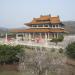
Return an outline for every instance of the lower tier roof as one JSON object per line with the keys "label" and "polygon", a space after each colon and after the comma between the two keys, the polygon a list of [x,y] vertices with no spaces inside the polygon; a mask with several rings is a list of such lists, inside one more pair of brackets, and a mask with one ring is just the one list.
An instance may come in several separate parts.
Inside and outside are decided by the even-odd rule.
{"label": "lower tier roof", "polygon": [[13,32],[27,32],[25,33],[29,32],[27,33],[38,32],[45,32],[43,33],[48,32],[64,32],[64,29],[59,28],[55,28],[49,29],[50,28],[43,29],[45,28],[39,29],[33,29],[29,28],[31,29],[14,29],[10,31]]}

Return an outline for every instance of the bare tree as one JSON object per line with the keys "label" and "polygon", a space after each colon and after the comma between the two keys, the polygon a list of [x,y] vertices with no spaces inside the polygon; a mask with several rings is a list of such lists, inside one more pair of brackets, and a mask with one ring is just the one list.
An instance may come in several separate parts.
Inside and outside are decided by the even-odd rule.
{"label": "bare tree", "polygon": [[35,48],[35,49],[29,52],[30,51],[24,52],[26,53],[24,57],[23,62],[21,64],[23,68],[24,69],[20,69],[25,72],[25,71],[30,70],[28,71],[32,71],[33,75],[35,74],[36,75],[48,75],[49,70],[50,71],[54,73],[58,72],[57,71],[57,69],[60,69],[58,68],[64,66],[64,60],[63,62],[64,55],[60,53],[55,50],[56,51],[50,51],[53,49],[44,48],[40,47],[42,48],[36,47]]}

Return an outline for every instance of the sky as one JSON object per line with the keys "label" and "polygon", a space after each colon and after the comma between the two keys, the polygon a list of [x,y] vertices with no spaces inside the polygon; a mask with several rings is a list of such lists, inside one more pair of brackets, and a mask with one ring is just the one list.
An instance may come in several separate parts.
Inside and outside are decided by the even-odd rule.
{"label": "sky", "polygon": [[74,9],[75,5],[75,0],[0,0],[0,27],[12,28],[25,27],[27,27],[23,24],[29,22],[34,18],[39,17],[41,15],[47,15],[51,14],[53,16],[59,16],[61,21],[75,21],[75,7]]}

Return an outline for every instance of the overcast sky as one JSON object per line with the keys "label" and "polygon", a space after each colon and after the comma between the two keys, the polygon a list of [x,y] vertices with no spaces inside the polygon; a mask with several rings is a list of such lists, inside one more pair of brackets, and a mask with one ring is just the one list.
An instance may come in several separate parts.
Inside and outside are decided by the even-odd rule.
{"label": "overcast sky", "polygon": [[23,24],[32,20],[32,18],[36,17],[35,18],[40,16],[41,15],[46,15],[51,14],[53,16],[57,16],[59,15],[61,20],[64,21],[71,20],[75,21],[75,0],[0,0],[0,26],[3,27],[12,28],[13,26],[13,28],[25,26]]}

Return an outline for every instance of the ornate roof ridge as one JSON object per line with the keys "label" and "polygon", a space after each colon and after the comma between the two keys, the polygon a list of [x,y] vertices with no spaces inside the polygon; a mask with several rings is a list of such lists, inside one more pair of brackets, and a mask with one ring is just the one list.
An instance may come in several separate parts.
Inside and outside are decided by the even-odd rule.
{"label": "ornate roof ridge", "polygon": [[40,15],[40,17],[36,18],[32,18],[34,19],[30,22],[25,24],[28,25],[37,24],[41,24],[41,22],[44,23],[48,22],[49,23],[60,23],[60,21],[59,16],[55,16],[47,15]]}

